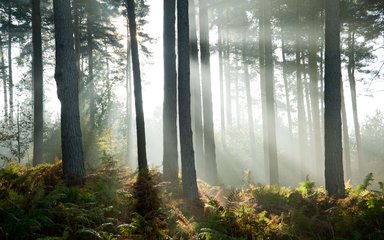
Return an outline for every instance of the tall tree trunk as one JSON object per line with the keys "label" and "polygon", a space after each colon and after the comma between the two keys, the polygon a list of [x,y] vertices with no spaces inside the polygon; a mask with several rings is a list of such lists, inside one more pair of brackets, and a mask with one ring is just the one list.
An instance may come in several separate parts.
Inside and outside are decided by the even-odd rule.
{"label": "tall tree trunk", "polygon": [[133,161],[134,155],[132,149],[134,147],[133,132],[134,127],[132,126],[133,124],[133,120],[132,122],[133,116],[132,112],[133,114],[132,95],[132,62],[130,38],[129,29],[129,20],[127,16],[127,45],[126,56],[127,60],[126,65],[126,87],[126,103],[127,125],[127,135],[126,133],[127,141],[127,161],[129,164],[129,161]]}
{"label": "tall tree trunk", "polygon": [[89,103],[90,125],[90,129],[93,133],[96,127],[96,92],[95,88],[93,68],[95,67],[93,65],[94,61],[93,56],[94,44],[93,37],[94,11],[94,0],[87,0],[86,8],[87,16],[87,40],[88,62],[88,74],[87,85],[89,88]]}
{"label": "tall tree trunk", "polygon": [[260,2],[259,9],[260,13],[259,22],[259,57],[260,79],[261,100],[262,110],[262,119],[263,141],[263,152],[264,156],[265,174],[265,179],[268,179],[269,173],[269,156],[268,151],[269,147],[268,130],[268,125],[266,97],[266,84],[265,73],[266,69],[265,62],[265,42],[264,25],[265,19],[264,14],[265,2],[264,0]]}
{"label": "tall tree trunk", "polygon": [[246,33],[244,33],[243,38],[242,55],[244,74],[244,79],[246,91],[247,107],[248,119],[249,135],[251,155],[252,162],[256,161],[256,145],[255,147],[256,140],[254,126],[253,114],[252,105],[252,100],[250,83],[249,68],[249,63],[247,57],[248,50],[247,48]]}
{"label": "tall tree trunk", "polygon": [[364,165],[362,162],[361,145],[360,126],[358,117],[357,100],[356,88],[355,71],[355,33],[353,29],[351,29],[351,24],[349,24],[350,30],[349,28],[348,49],[349,50],[348,57],[348,62],[347,67],[350,86],[351,97],[352,101],[352,108],[355,131],[356,145],[358,169],[359,173],[358,174],[358,179],[361,180],[363,176],[364,172]]}
{"label": "tall tree trunk", "polygon": [[[305,159],[305,154],[307,142],[306,139],[305,117],[304,94],[303,82],[302,77],[301,54],[302,47],[301,34],[301,30],[297,30],[295,34],[295,41],[296,47],[295,45],[296,65],[296,74],[297,96],[297,103],[298,125],[298,137],[299,139],[298,152],[300,167],[300,171],[301,179],[305,179],[306,164]],[[296,22],[297,26],[300,26],[300,18],[301,14],[302,0],[296,0],[296,11],[297,9]]]}
{"label": "tall tree trunk", "polygon": [[[240,116],[241,118],[240,100],[239,80],[240,76],[239,67],[238,63],[236,60],[235,67],[235,97],[236,115],[236,123],[237,129],[240,129],[241,125],[241,121]],[[235,53],[236,55],[239,53]]]}
{"label": "tall tree trunk", "polygon": [[341,94],[340,87],[341,79],[340,38],[340,0],[326,0],[325,35],[325,90],[324,94],[325,102],[325,114],[324,118],[325,132],[325,183],[326,189],[330,195],[338,195],[343,196],[345,192],[343,172],[342,147],[341,112]]}
{"label": "tall tree trunk", "polygon": [[[319,98],[319,83],[317,59],[318,46],[317,45],[318,39],[316,36],[317,32],[316,27],[317,14],[316,11],[312,13],[310,21],[310,29],[312,29],[309,35],[309,49],[308,60],[310,79],[310,87],[312,111],[313,138],[314,154],[314,158],[316,166],[316,173],[319,174],[323,168],[321,162],[321,130],[320,121]],[[314,177],[318,180],[321,179],[319,175]]]}
{"label": "tall tree trunk", "polygon": [[13,95],[13,77],[12,58],[12,17],[11,12],[12,10],[11,5],[11,1],[8,1],[8,78],[9,104],[9,123],[12,128],[13,122],[13,114],[14,110]]}
{"label": "tall tree trunk", "polygon": [[81,184],[85,175],[81,132],[80,123],[79,107],[78,86],[78,81],[79,75],[77,71],[74,49],[74,45],[72,23],[70,1],[64,0],[53,0],[54,10],[54,21],[55,29],[56,51],[56,61],[55,78],[58,91],[58,97],[61,103],[61,139],[62,149],[63,171],[67,184]]}
{"label": "tall tree trunk", "polygon": [[[219,65],[219,71],[220,91],[220,104],[221,134],[221,140],[224,148],[225,148],[226,144],[225,133],[226,135],[225,118],[225,109],[224,94],[225,96],[224,89],[225,85],[224,80],[224,75],[223,54],[223,35],[222,24],[218,24],[218,45]],[[219,12],[219,17],[223,16]]]}
{"label": "tall tree trunk", "polygon": [[195,2],[194,0],[189,0],[189,21],[190,27],[189,31],[190,35],[190,63],[191,91],[192,91],[191,95],[192,103],[191,101],[192,113],[192,124],[195,153],[196,167],[197,173],[200,177],[205,178],[204,149],[203,123],[202,100],[202,96],[201,81],[199,67],[198,41],[197,36],[196,19]]}
{"label": "tall tree trunk", "polygon": [[82,73],[80,67],[81,48],[80,33],[80,17],[79,13],[80,9],[80,0],[74,0],[72,6],[74,14],[74,33],[75,49],[76,65],[78,69],[79,75],[79,93],[83,93],[84,85],[82,77]]}
{"label": "tall tree trunk", "polygon": [[177,82],[176,67],[175,38],[175,21],[176,0],[164,0],[164,25],[163,29],[164,39],[163,44],[164,52],[164,93],[163,116],[163,166],[164,180],[176,183],[178,179],[178,171],[177,126]]}
{"label": "tall tree trunk", "polygon": [[7,78],[5,69],[6,69],[4,57],[3,46],[3,42],[0,34],[0,59],[1,63],[0,64],[1,72],[3,83],[3,89],[4,107],[4,120],[7,125],[9,117],[8,114],[8,99]]}
{"label": "tall tree trunk", "polygon": [[269,169],[269,176],[270,184],[278,184],[279,181],[277,151],[276,138],[275,113],[275,108],[274,85],[274,69],[273,58],[272,35],[271,25],[272,7],[272,3],[268,0],[264,3],[265,5],[264,22],[265,52],[265,82],[266,96],[267,118],[268,140]]}
{"label": "tall tree trunk", "polygon": [[207,182],[215,186],[218,182],[217,173],[216,156],[216,152],[214,134],[213,114],[212,97],[211,75],[210,62],[209,34],[208,17],[208,4],[206,0],[199,0],[199,12],[200,34],[201,65],[201,71],[202,87],[203,99],[204,141],[204,158],[206,166],[206,176]]}
{"label": "tall tree trunk", "polygon": [[341,101],[342,121],[342,127],[343,133],[342,131],[343,141],[343,154],[345,167],[346,175],[346,180],[351,179],[351,167],[350,148],[350,142],[348,130],[347,114],[346,113],[345,101],[344,92],[343,82],[341,79],[341,87],[340,85],[341,91]]}
{"label": "tall tree trunk", "polygon": [[140,65],[138,47],[136,31],[136,26],[135,5],[134,0],[127,0],[127,9],[129,21],[129,26],[131,42],[131,49],[132,61],[134,84],[135,105],[136,113],[136,120],[137,140],[138,160],[138,164],[139,174],[145,176],[148,172],[148,168],[146,150],[145,127],[143,105],[142,95],[141,78]]}
{"label": "tall tree trunk", "polygon": [[226,25],[225,31],[226,35],[225,36],[225,40],[224,61],[225,82],[226,92],[226,119],[227,129],[232,127],[232,104],[231,83],[231,76],[230,55],[230,47],[229,30],[227,26]]}
{"label": "tall tree trunk", "polygon": [[178,56],[178,84],[179,118],[180,138],[182,173],[182,184],[184,197],[188,200],[195,200],[199,199],[199,196],[197,187],[195,166],[193,144],[193,139],[191,125],[191,118],[190,87],[190,67],[189,44],[188,0],[177,0],[177,12]]}
{"label": "tall tree trunk", "polygon": [[42,50],[41,27],[40,0],[32,0],[32,40],[33,44],[32,75],[33,79],[34,115],[34,122],[33,145],[33,165],[35,166],[43,161],[43,95],[43,73]]}

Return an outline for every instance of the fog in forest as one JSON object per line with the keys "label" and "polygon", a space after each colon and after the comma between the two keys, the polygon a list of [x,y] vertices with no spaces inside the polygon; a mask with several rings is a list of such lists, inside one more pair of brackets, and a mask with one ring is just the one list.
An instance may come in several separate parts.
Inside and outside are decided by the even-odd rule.
{"label": "fog in forest", "polygon": [[[270,184],[269,146],[276,144],[278,181],[281,185],[296,186],[307,177],[324,187],[324,13],[321,1],[307,1],[298,7],[294,1],[272,1],[272,14],[263,20],[258,1],[228,1],[210,0],[208,4],[208,23],[200,22],[198,5],[196,1],[194,16],[199,54],[198,61],[191,59],[191,107],[196,169],[198,178],[205,180],[210,175],[201,154],[204,139],[195,137],[198,133],[198,123],[202,124],[203,100],[202,92],[211,92],[216,160],[219,184],[230,186],[240,186],[248,182]],[[109,6],[105,0],[93,8],[93,49],[89,49],[87,38],[88,19],[83,16],[79,18],[79,57],[80,79],[84,80],[80,88],[80,113],[86,168],[95,168],[105,160],[112,159],[136,169],[137,165],[135,112],[133,81],[128,51],[130,42],[128,38],[126,12],[123,6]],[[384,181],[384,161],[383,157],[384,131],[383,36],[383,30],[375,28],[382,17],[375,17],[375,9],[356,11],[352,8],[342,7],[341,48],[343,98],[342,102],[343,140],[344,179],[354,184],[359,184],[370,171],[377,181]],[[11,53],[14,86],[13,127],[9,128],[5,120],[5,108],[10,115],[9,106],[1,97],[0,104],[2,124],[0,150],[2,165],[13,160],[31,164],[32,158],[32,118],[31,36],[23,28],[27,17],[19,16],[14,5],[15,16],[11,17],[13,39],[6,41],[9,29],[5,27],[5,16],[0,24],[2,81],[9,78],[9,54]],[[163,18],[162,1],[140,1],[137,15],[139,51],[142,79],[148,165],[162,172],[163,154],[163,110],[164,88],[163,43]],[[48,22],[52,12],[51,1],[42,1],[45,16],[43,20],[44,92],[44,128],[43,161],[50,162],[61,157],[60,138],[60,103],[57,99],[56,85],[54,78],[54,43],[53,26]],[[209,28],[209,42],[211,89],[202,89],[203,66],[201,62],[200,29],[205,23]],[[268,41],[267,30],[260,30],[260,21],[264,21],[263,28],[270,27],[271,31],[273,83],[265,85],[262,71],[268,71],[269,65],[260,66],[260,45]],[[265,140],[267,109],[266,105],[274,107],[275,139]],[[267,96],[273,90],[274,103],[267,104]],[[355,96],[351,95],[351,77],[355,83]],[[92,93],[89,80],[92,73],[94,88]],[[93,110],[94,123],[90,122],[89,117]],[[90,101],[96,101],[95,109],[91,108]],[[196,113],[196,104],[200,104],[200,112]],[[81,5],[80,14],[87,9]],[[92,51],[92,64],[88,60]],[[8,50],[10,41],[12,44],[10,53]],[[358,107],[353,109],[354,100]],[[181,164],[179,151],[179,169]]]}

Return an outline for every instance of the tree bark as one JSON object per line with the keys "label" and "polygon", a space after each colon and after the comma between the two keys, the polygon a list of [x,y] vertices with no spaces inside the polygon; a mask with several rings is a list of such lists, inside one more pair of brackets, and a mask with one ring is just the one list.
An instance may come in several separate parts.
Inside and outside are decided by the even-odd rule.
{"label": "tree bark", "polygon": [[212,97],[211,75],[210,62],[209,34],[208,17],[208,4],[206,0],[199,0],[199,11],[200,33],[201,66],[201,73],[202,87],[203,99],[204,141],[204,159],[206,168],[206,176],[207,182],[215,186],[218,182],[217,173],[216,156],[216,152],[214,134],[213,114]]}
{"label": "tree bark", "polygon": [[325,90],[324,94],[325,108],[324,122],[325,128],[325,183],[326,189],[330,195],[336,195],[343,196],[345,192],[343,172],[342,152],[341,107],[341,95],[340,86],[341,70],[340,47],[340,0],[326,0],[325,35]]}
{"label": "tree bark", "polygon": [[11,5],[11,1],[8,1],[8,79],[9,85],[8,83],[9,99],[9,123],[12,128],[13,122],[14,109],[13,96],[13,76],[12,57],[12,17],[11,12],[12,10]]}
{"label": "tree bark", "polygon": [[127,0],[127,9],[129,21],[129,26],[131,41],[131,49],[132,61],[134,84],[135,105],[136,113],[136,120],[137,140],[138,160],[138,164],[139,174],[145,176],[148,172],[148,168],[146,150],[145,127],[142,94],[141,80],[140,65],[138,47],[137,39],[136,26],[135,5],[134,0]]}
{"label": "tree bark", "polygon": [[41,27],[40,0],[32,0],[32,32],[33,54],[32,64],[33,90],[33,97],[34,121],[33,144],[33,165],[35,166],[39,164],[43,161],[43,71],[42,50]]}
{"label": "tree bark", "polygon": [[341,87],[340,85],[341,91],[341,101],[342,121],[342,127],[343,133],[342,131],[343,143],[343,155],[345,167],[346,175],[346,180],[350,179],[351,177],[351,167],[350,148],[350,140],[348,130],[348,126],[346,110],[345,104],[344,89],[342,79],[341,82]]}
{"label": "tree bark", "polygon": [[73,30],[72,25],[70,1],[64,0],[53,0],[54,10],[54,21],[55,29],[56,51],[56,61],[55,78],[57,86],[58,97],[61,103],[61,135],[62,149],[63,171],[67,184],[82,184],[85,171],[83,156],[82,140],[80,124],[78,89],[78,75],[74,50]]}
{"label": "tree bark", "polygon": [[183,194],[186,199],[194,201],[199,199],[199,196],[197,187],[195,166],[193,144],[193,139],[191,125],[191,118],[190,87],[190,67],[189,44],[188,0],[178,0],[177,3],[178,51],[178,90],[179,112],[180,143],[181,149],[182,177]]}
{"label": "tree bark", "polygon": [[8,114],[8,99],[7,82],[7,78],[5,69],[6,69],[4,57],[3,46],[1,35],[0,36],[0,59],[1,63],[0,63],[2,79],[3,81],[3,89],[4,107],[4,120],[7,125],[9,117]]}
{"label": "tree bark", "polygon": [[194,142],[196,166],[197,174],[205,180],[204,147],[203,124],[202,101],[202,94],[200,73],[199,66],[198,42],[197,35],[196,22],[195,1],[191,0],[189,2],[189,18],[190,30],[189,28],[190,36],[190,56],[191,64],[190,62],[191,74],[191,89],[192,93],[191,95],[192,103],[191,101],[192,120],[193,138]]}
{"label": "tree bark", "polygon": [[163,44],[164,52],[164,93],[163,116],[163,168],[164,180],[177,183],[178,177],[178,152],[177,145],[178,147],[177,134],[177,83],[176,64],[175,41],[175,21],[176,0],[164,0],[164,25],[163,29],[164,39]]}
{"label": "tree bark", "polygon": [[86,6],[87,20],[87,40],[88,62],[88,72],[87,85],[89,89],[89,103],[90,125],[90,131],[94,131],[96,127],[96,93],[94,80],[93,65],[94,61],[93,54],[94,46],[93,35],[94,13],[94,0],[87,0]]}
{"label": "tree bark", "polygon": [[272,8],[272,3],[268,0],[264,3],[265,5],[264,22],[265,52],[264,50],[265,58],[265,80],[266,98],[267,118],[268,144],[269,166],[269,178],[270,184],[278,184],[279,182],[278,164],[277,153],[276,136],[275,113],[274,81],[274,69],[273,58],[272,35],[271,24]]}

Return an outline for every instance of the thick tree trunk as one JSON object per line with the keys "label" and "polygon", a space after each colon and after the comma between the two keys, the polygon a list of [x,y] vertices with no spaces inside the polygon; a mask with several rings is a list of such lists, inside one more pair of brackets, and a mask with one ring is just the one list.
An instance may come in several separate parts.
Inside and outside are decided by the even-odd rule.
{"label": "thick tree trunk", "polygon": [[340,86],[341,70],[340,47],[340,0],[326,0],[325,35],[325,90],[324,94],[325,102],[325,114],[324,118],[325,132],[325,183],[326,189],[330,195],[338,195],[343,196],[345,192],[343,172],[342,147],[341,112],[341,95]]}
{"label": "thick tree trunk", "polygon": [[177,11],[178,57],[178,84],[179,118],[180,138],[182,173],[182,184],[184,197],[188,200],[198,200],[199,197],[196,179],[196,175],[193,145],[193,139],[191,125],[191,118],[190,87],[190,67],[189,44],[188,0],[177,0]]}
{"label": "thick tree trunk", "polygon": [[216,156],[216,152],[214,134],[213,114],[212,93],[211,78],[210,59],[209,36],[208,15],[208,4],[206,0],[199,0],[199,11],[200,33],[201,66],[202,91],[203,95],[203,99],[204,141],[204,157],[206,169],[206,176],[207,182],[215,186],[218,182],[217,173]]}
{"label": "thick tree trunk", "polygon": [[131,49],[134,85],[135,104],[136,114],[137,143],[138,157],[138,164],[139,174],[145,176],[148,172],[148,168],[146,150],[145,127],[143,107],[142,93],[141,80],[140,65],[138,47],[136,31],[136,26],[135,5],[134,0],[127,0],[127,9],[129,21],[129,26],[131,41]]}
{"label": "thick tree trunk", "polygon": [[58,97],[61,103],[61,133],[62,149],[63,171],[67,184],[80,184],[85,174],[85,170],[83,156],[82,140],[80,124],[78,89],[78,75],[74,50],[74,45],[71,12],[70,2],[66,0],[53,0],[54,10],[55,37],[56,43],[56,61],[55,78],[57,85],[58,93]]}
{"label": "thick tree trunk", "polygon": [[163,29],[164,39],[163,44],[164,52],[164,93],[163,116],[163,168],[164,180],[176,183],[178,179],[178,152],[177,145],[178,147],[177,134],[177,77],[176,72],[175,33],[175,20],[176,0],[164,0],[164,25]]}
{"label": "thick tree trunk", "polygon": [[3,47],[2,43],[3,45],[2,39],[0,34],[0,61],[1,74],[3,82],[3,89],[4,107],[4,120],[7,125],[9,117],[8,114],[8,95],[7,82],[7,78],[5,69],[6,69],[4,57]]}
{"label": "thick tree trunk", "polygon": [[43,73],[42,50],[41,27],[40,0],[32,0],[32,36],[33,48],[32,71],[33,82],[34,120],[33,147],[33,165],[35,166],[43,161],[43,107]]}
{"label": "thick tree trunk", "polygon": [[273,58],[272,35],[271,25],[272,7],[272,3],[268,0],[264,3],[265,5],[264,21],[265,53],[265,80],[266,98],[267,118],[268,140],[269,169],[269,178],[270,184],[278,184],[279,182],[278,164],[277,153],[276,136],[275,113],[274,81],[274,69]]}
{"label": "thick tree trunk", "polygon": [[80,0],[74,0],[72,6],[74,14],[74,33],[75,49],[76,65],[78,69],[79,75],[79,93],[82,93],[84,88],[84,85],[82,77],[82,73],[80,67],[80,60],[81,54],[80,50],[81,46],[80,37],[80,17],[79,12],[80,4]]}
{"label": "thick tree trunk", "polygon": [[196,21],[195,0],[190,0],[189,4],[190,44],[190,56],[191,92],[192,122],[193,136],[195,152],[196,168],[198,176],[205,178],[204,148],[203,123],[202,100],[202,96],[201,81],[199,67],[198,41],[197,36]]}

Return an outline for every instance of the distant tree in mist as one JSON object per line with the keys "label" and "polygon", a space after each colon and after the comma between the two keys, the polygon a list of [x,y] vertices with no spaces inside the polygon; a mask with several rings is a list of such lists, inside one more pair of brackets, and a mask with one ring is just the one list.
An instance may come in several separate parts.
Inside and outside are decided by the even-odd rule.
{"label": "distant tree in mist", "polygon": [[341,70],[340,47],[340,0],[326,0],[325,14],[325,90],[324,94],[325,108],[324,120],[325,130],[325,185],[326,189],[330,195],[338,195],[343,196],[345,192],[343,172],[342,147],[341,112],[341,93],[340,86]]}

